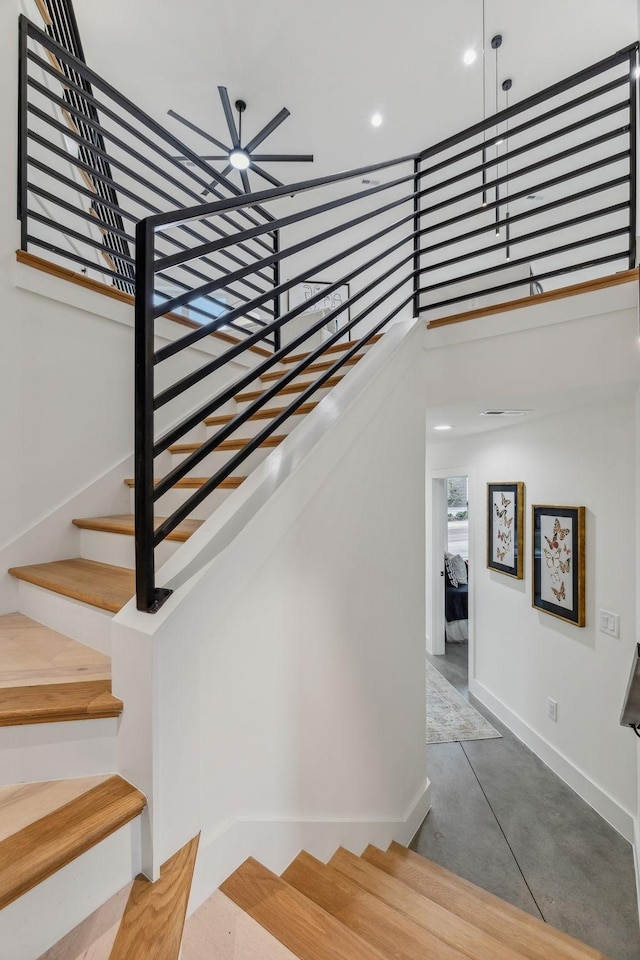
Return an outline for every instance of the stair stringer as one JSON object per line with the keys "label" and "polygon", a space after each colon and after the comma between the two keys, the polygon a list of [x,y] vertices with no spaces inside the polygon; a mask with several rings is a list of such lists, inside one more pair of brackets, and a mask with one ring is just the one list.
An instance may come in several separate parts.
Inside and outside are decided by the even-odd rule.
{"label": "stair stringer", "polygon": [[398,322],[333,391],[161,569],[158,583],[174,587],[174,593],[154,617],[137,612],[132,601],[113,619],[112,648],[114,690],[129,704],[135,691],[136,712],[123,714],[119,742],[119,771],[146,793],[150,808],[150,835],[143,859],[149,875],[190,837],[202,832],[191,909],[214,890],[222,878],[250,853],[279,870],[304,846],[327,858],[341,843],[359,852],[367,842],[408,841],[429,809],[429,789],[424,760],[424,388],[421,375],[422,323]]}

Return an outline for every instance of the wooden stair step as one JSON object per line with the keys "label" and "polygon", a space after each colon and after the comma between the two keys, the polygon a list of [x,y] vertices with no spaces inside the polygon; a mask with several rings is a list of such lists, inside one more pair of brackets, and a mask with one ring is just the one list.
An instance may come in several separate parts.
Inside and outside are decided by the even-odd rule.
{"label": "wooden stair step", "polygon": [[110,954],[110,960],[178,960],[189,897],[199,838],[195,837],[161,866],[159,879],[152,883],[143,876],[136,877]]}
{"label": "wooden stair step", "polygon": [[[335,358],[314,363],[309,366],[300,373],[300,377],[312,373],[321,372],[331,367],[336,362]],[[283,371],[270,371],[260,375],[260,379],[266,382],[280,379],[283,375]],[[365,354],[356,354],[344,361],[344,366],[353,365],[363,358]]]}
{"label": "wooden stair step", "polygon": [[[246,422],[253,420],[273,419],[283,413],[287,407],[282,406],[277,408],[262,408],[248,418]],[[238,414],[228,414],[208,418],[204,421],[206,426],[212,426],[225,425],[235,418]],[[295,416],[305,415],[309,413],[317,406],[317,402],[307,402],[300,405],[292,415]]]}
{"label": "wooden stair step", "polygon": [[329,865],[367,892],[409,918],[464,955],[484,960],[522,960],[522,954],[494,937],[436,903],[424,897],[405,884],[341,847],[330,860]]}
{"label": "wooden stair step", "polygon": [[[81,529],[131,536],[135,535],[135,523],[133,514],[86,518],[77,518],[72,521],[74,525]],[[170,541],[185,542],[198,529],[203,521],[197,520],[184,520],[165,538]],[[154,528],[160,526],[167,518],[159,517],[154,517]],[[201,486],[207,478],[194,478],[197,482],[192,486]]]}
{"label": "wooden stair step", "polygon": [[[204,485],[210,478],[208,477],[184,477],[178,481],[173,485],[172,489],[197,489]],[[217,489],[237,489],[246,478],[245,476],[231,476],[220,482]],[[127,478],[124,483],[131,488],[135,488],[135,480],[132,478]],[[154,484],[159,483],[159,478],[154,478]],[[156,518],[156,526],[160,523],[160,518]],[[168,539],[181,539],[177,538],[168,537]]]}
{"label": "wooden stair step", "polygon": [[[294,381],[288,384],[278,391],[277,396],[299,393],[313,386],[315,381],[310,380],[308,381]],[[258,399],[263,396],[266,391],[262,390],[256,390],[237,394],[234,398],[236,402],[251,402]],[[344,374],[328,378],[325,382],[319,385],[317,389],[327,389],[336,385],[340,382]]]}
{"label": "wooden stair step", "polygon": [[11,568],[8,572],[18,579],[114,613],[118,612],[135,594],[135,573],[130,569],[80,558],[62,560]]}
{"label": "wooden stair step", "polygon": [[0,688],[69,683],[76,681],[103,681],[111,683],[111,662],[108,656],[52,629],[20,613],[0,615]]}
{"label": "wooden stair step", "polygon": [[[217,446],[214,452],[235,451],[243,449],[250,440],[246,438],[233,439],[233,438],[224,441]],[[197,451],[202,445],[202,443],[184,443],[172,445],[168,448],[170,453],[175,454],[187,454]],[[260,444],[260,448],[278,446],[282,441],[286,439],[286,435],[277,435],[273,434]]]}
{"label": "wooden stair step", "polygon": [[146,803],[144,795],[125,780],[116,775],[103,778],[84,778],[79,781],[57,781],[0,788],[0,820],[3,830],[0,846],[0,910],[140,814]]}
{"label": "wooden stair step", "polygon": [[[321,356],[327,356],[337,352],[342,352],[354,347],[358,341],[353,340],[351,341],[335,344],[324,350]],[[289,356],[282,358],[281,363],[295,363],[306,358],[313,351],[309,351]],[[384,334],[377,334],[372,337],[362,344],[363,348],[370,346],[379,341]]]}
{"label": "wooden stair step", "polygon": [[118,717],[124,708],[122,702],[111,693],[110,682],[102,681],[76,682],[72,683],[18,687],[0,688],[0,727],[30,724],[106,718]]}
{"label": "wooden stair step", "polygon": [[386,853],[372,846],[367,847],[362,856],[364,860],[410,887],[418,893],[499,940],[530,960],[608,960],[605,955],[469,882],[438,865],[394,842]]}
{"label": "wooden stair step", "polygon": [[366,943],[349,929],[294,888],[250,857],[221,885],[220,891],[240,907],[301,960],[383,960],[383,955]]}
{"label": "wooden stair step", "polygon": [[[469,960],[469,955],[461,952],[440,939],[435,932],[426,929],[353,882],[334,868],[325,865],[307,853],[303,852],[283,871],[282,878],[385,956],[398,960],[416,960],[421,957],[433,957],[439,960]],[[489,954],[473,954],[474,960],[493,960]]]}

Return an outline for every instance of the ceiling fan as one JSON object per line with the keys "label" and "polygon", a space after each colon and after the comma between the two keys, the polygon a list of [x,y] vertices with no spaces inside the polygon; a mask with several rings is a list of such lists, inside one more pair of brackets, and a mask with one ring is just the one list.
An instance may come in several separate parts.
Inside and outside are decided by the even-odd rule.
{"label": "ceiling fan", "polygon": [[[235,107],[238,113],[238,124],[236,124],[227,88],[223,86],[217,86],[231,139],[231,147],[225,144],[172,110],[168,114],[223,151],[223,155],[210,155],[201,157],[207,161],[226,161],[226,165],[221,174],[225,178],[233,170],[238,170],[245,194],[251,192],[248,173],[251,171],[272,185],[278,187],[284,185],[260,166],[261,163],[284,162],[313,162],[314,156],[307,154],[259,154],[254,152],[276,129],[291,114],[285,107],[247,143],[242,146],[242,117],[248,104],[242,99],[235,100]],[[205,196],[216,185],[212,183],[202,192]],[[186,158],[179,158],[187,163]]]}

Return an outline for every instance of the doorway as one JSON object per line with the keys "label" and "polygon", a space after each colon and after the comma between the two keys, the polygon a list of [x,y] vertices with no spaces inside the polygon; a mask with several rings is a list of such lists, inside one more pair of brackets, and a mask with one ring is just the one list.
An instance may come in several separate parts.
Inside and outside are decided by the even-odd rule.
{"label": "doorway", "polygon": [[428,621],[431,630],[427,640],[427,652],[436,655],[448,655],[458,661],[463,660],[466,670],[468,658],[470,625],[469,602],[470,521],[469,490],[469,471],[462,469],[445,470],[431,474],[431,489],[430,530],[428,536],[430,543],[430,572],[427,583]]}

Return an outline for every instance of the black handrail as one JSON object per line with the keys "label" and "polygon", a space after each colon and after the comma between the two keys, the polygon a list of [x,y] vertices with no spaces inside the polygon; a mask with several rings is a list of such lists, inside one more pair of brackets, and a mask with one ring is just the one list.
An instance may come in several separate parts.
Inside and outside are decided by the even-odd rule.
{"label": "black handrail", "polygon": [[[470,299],[468,283],[480,285],[473,297],[539,283],[616,263],[635,267],[636,45],[632,46],[423,151],[349,171],[146,217],[137,227],[136,348],[136,510],[137,600],[140,610],[156,610],[167,594],[155,586],[153,550],[279,427],[313,399],[318,390],[411,303],[414,314]],[[259,271],[273,270],[273,287],[153,352],[154,320],[203,296],[213,296],[226,284],[247,281]],[[264,326],[197,369],[154,391],[154,368],[229,323],[240,323],[247,312],[271,302],[274,310]],[[165,270],[180,270],[202,257],[219,256],[232,241],[248,243],[270,235],[278,238],[273,250],[158,304],[155,300],[155,277]],[[253,418],[265,418],[267,424],[154,529],[153,505]],[[236,231],[232,239],[214,238],[164,255],[155,241],[168,230],[242,213],[249,206],[269,210],[277,204],[272,220]],[[248,368],[158,436],[154,429],[154,414],[233,361],[246,361]],[[215,412],[213,434],[161,478],[154,479],[154,460]],[[332,346],[358,330],[362,332],[346,350],[303,383],[294,399],[277,408],[269,407]],[[345,302],[291,333],[293,322],[347,283],[351,291]],[[306,276],[326,276],[329,284],[305,302],[284,307],[284,299]],[[280,372],[258,396],[249,393],[244,410],[219,414],[258,377],[275,370]],[[274,353],[254,364],[246,353],[264,336],[272,338]],[[314,199],[318,191],[351,182],[357,186],[338,197]],[[313,340],[327,325],[343,318],[344,323],[319,345]],[[287,213],[284,199],[312,193],[308,202]],[[360,181],[374,173],[389,178],[364,190]],[[562,191],[539,204],[539,191]],[[443,295],[447,298],[430,304],[424,298]],[[547,247],[547,237],[558,235],[555,246]],[[615,92],[626,85],[628,93],[620,99]],[[536,207],[523,208],[528,199],[536,199]],[[310,269],[309,251],[317,250]]]}

